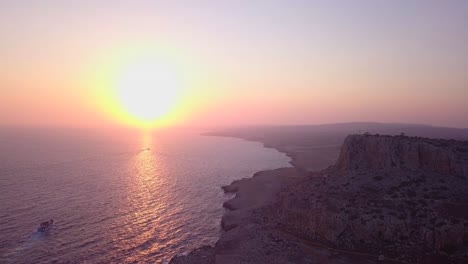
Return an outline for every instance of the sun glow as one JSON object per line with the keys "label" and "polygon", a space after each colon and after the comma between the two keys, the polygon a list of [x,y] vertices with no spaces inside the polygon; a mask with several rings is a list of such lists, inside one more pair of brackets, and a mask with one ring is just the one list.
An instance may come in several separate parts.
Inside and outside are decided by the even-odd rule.
{"label": "sun glow", "polygon": [[142,121],[151,123],[165,116],[174,108],[181,85],[178,77],[175,72],[167,65],[161,63],[149,62],[140,62],[124,68],[117,84],[117,89],[119,100],[123,106],[129,113],[129,114]]}
{"label": "sun glow", "polygon": [[217,90],[212,77],[208,78],[207,69],[191,53],[180,47],[168,46],[154,44],[150,46],[130,45],[122,47],[116,47],[96,55],[83,69],[82,84],[90,89],[90,106],[97,109],[103,123],[108,121],[122,125],[149,129],[173,126],[190,122],[201,112],[205,111],[203,107],[210,98],[216,95]]}

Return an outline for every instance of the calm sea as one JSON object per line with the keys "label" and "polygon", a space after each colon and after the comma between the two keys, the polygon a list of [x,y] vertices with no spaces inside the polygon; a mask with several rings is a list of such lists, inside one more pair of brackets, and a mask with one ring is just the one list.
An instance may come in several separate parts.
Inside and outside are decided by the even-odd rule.
{"label": "calm sea", "polygon": [[[49,263],[53,262],[122,263],[166,263],[173,255],[185,253],[202,245],[215,244],[220,234],[220,221],[223,211],[222,202],[227,199],[220,187],[240,178],[247,177],[260,170],[289,166],[289,158],[273,149],[263,148],[261,144],[232,138],[201,136],[200,131],[172,130],[149,135],[126,133],[121,135],[80,131],[50,130],[23,130],[1,129],[0,134],[0,263]],[[36,232],[39,223],[52,218],[56,221],[53,227],[45,233]]]}

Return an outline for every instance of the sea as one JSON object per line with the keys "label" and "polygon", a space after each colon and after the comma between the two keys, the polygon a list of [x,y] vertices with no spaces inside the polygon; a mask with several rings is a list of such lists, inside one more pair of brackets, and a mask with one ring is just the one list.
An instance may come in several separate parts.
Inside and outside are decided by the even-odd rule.
{"label": "sea", "polygon": [[[0,263],[168,263],[173,256],[186,254],[195,248],[216,243],[221,233],[220,222],[224,210],[221,203],[232,197],[223,193],[221,186],[230,184],[234,180],[252,176],[257,171],[289,166],[290,159],[284,154],[270,148],[264,148],[261,143],[226,137],[204,136],[204,130],[188,129],[175,129],[147,132],[123,132],[52,128],[46,129],[16,128],[0,128]],[[45,232],[37,232],[38,225],[50,219],[54,220],[52,227]]]}

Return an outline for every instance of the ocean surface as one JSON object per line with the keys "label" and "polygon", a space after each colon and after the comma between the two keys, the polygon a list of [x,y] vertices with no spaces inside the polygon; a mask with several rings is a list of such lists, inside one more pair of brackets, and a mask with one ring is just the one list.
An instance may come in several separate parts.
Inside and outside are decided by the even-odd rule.
{"label": "ocean surface", "polygon": [[[261,144],[233,138],[202,136],[198,130],[175,130],[152,133],[100,133],[54,129],[45,130],[19,129],[0,129],[0,263],[167,263],[175,254],[183,254],[199,246],[214,244],[221,233],[220,222],[223,212],[222,203],[228,198],[219,187],[240,178],[249,177],[257,171],[289,166],[289,158],[273,149],[263,148]],[[44,233],[37,232],[38,224],[52,218],[55,222],[53,227]]]}

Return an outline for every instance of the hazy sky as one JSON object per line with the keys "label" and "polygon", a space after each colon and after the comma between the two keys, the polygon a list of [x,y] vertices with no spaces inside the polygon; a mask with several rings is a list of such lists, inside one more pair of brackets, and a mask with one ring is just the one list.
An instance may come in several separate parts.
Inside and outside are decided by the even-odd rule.
{"label": "hazy sky", "polygon": [[[468,1],[393,0],[344,1],[219,1],[44,1],[2,0],[0,4],[0,125],[67,125],[82,126],[109,125],[120,122],[118,115],[105,108],[119,108],[110,96],[119,74],[132,60],[149,58],[173,65],[183,84],[173,111],[180,113],[173,123],[192,125],[285,124],[323,123],[357,121],[407,122],[462,127],[468,127]],[[164,93],[159,87],[152,94],[155,98]]]}

